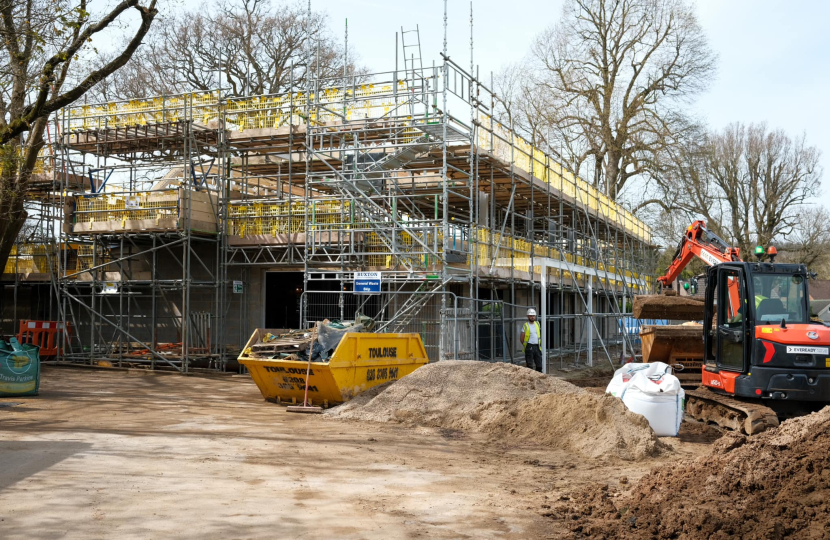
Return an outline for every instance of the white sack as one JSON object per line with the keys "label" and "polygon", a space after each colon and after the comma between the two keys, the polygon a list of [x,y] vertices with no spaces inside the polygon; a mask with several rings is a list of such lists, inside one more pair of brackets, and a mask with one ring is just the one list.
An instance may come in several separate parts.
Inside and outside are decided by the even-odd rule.
{"label": "white sack", "polygon": [[645,417],[657,436],[677,436],[683,417],[683,412],[685,393],[678,379],[670,374],[654,374],[648,377],[643,370],[633,375],[622,392],[621,399],[628,409]]}
{"label": "white sack", "polygon": [[605,393],[609,393],[616,397],[620,397],[635,373],[643,373],[647,376],[660,375],[671,373],[671,367],[667,364],[660,362],[654,362],[652,363],[629,363],[615,371],[614,375],[607,388]]}

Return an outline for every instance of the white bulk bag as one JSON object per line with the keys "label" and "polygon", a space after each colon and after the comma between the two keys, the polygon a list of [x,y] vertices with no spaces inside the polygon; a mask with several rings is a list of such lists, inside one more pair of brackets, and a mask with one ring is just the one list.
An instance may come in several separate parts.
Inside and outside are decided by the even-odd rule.
{"label": "white bulk bag", "polygon": [[677,436],[683,417],[683,412],[685,393],[676,377],[668,373],[648,376],[642,371],[634,374],[622,392],[621,399],[628,409],[645,417],[657,436]]}
{"label": "white bulk bag", "polygon": [[622,393],[635,373],[643,373],[647,376],[659,375],[671,373],[671,367],[667,364],[660,362],[655,362],[651,363],[629,363],[615,371],[614,375],[607,388],[605,393],[609,393],[616,397],[621,397]]}

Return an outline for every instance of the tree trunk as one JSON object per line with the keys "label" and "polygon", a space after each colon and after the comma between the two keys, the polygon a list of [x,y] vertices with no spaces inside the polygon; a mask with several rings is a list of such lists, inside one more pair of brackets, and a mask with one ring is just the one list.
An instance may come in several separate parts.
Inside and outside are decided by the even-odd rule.
{"label": "tree trunk", "polygon": [[29,180],[37,163],[38,155],[44,144],[42,136],[47,122],[47,118],[40,118],[33,125],[26,145],[21,146],[15,143],[6,145],[2,148],[2,162],[0,168],[4,174],[0,174],[0,269],[4,269],[12,248],[16,241],[19,233],[25,222],[28,215],[24,207],[24,203],[27,193]]}
{"label": "tree trunk", "polygon": [[612,200],[616,200],[618,195],[619,157],[615,151],[609,150],[606,156],[605,170],[606,190],[606,195]]}
{"label": "tree trunk", "polygon": [[[27,217],[27,213],[24,208],[23,201],[24,193],[17,192],[0,188],[0,274],[5,267],[18,234],[25,222]],[[9,179],[0,179],[5,185]]]}

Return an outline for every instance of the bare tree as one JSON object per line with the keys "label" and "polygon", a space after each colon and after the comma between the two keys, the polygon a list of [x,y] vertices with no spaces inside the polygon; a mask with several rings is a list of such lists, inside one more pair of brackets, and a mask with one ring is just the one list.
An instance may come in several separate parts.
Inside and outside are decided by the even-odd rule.
{"label": "bare tree", "polygon": [[[311,73],[326,77],[341,78],[345,59],[344,51],[328,30],[327,17],[324,13],[311,11],[299,3],[272,2],[268,0],[233,0],[229,2],[218,2],[195,11],[182,11],[172,15],[155,28],[148,37],[147,44],[117,77],[98,88],[102,100],[123,99],[217,88],[228,85],[230,95],[237,96],[279,93],[287,90],[292,81],[296,87],[302,87]],[[354,56],[350,51],[347,69],[350,76],[364,72],[353,63]]]}
{"label": "bare tree", "polygon": [[709,228],[746,254],[757,245],[767,246],[773,241],[786,242],[795,231],[801,213],[818,191],[823,171],[819,163],[820,153],[817,148],[807,145],[805,135],[793,139],[781,130],[769,131],[765,124],[731,124],[719,132],[696,136],[696,140],[689,140],[681,147],[665,154],[669,156],[663,175],[656,181],[661,187],[660,196],[643,203],[659,205],[661,212],[684,216],[686,221],[702,217]]}
{"label": "bare tree", "polygon": [[656,160],[666,147],[677,144],[677,133],[684,125],[681,109],[695,94],[702,90],[713,73],[715,61],[693,10],[684,0],[568,0],[561,21],[541,34],[534,44],[526,76],[534,88],[525,115],[536,119],[536,138],[552,150],[561,150],[575,169],[589,174],[596,186],[616,200],[631,178],[648,174],[660,168]]}
{"label": "bare tree", "polygon": [[546,108],[546,102],[545,97],[538,94],[533,84],[527,76],[527,66],[522,62],[506,65],[499,73],[494,80],[494,97],[496,101],[495,118],[504,126],[524,134],[535,144],[541,146],[546,146],[548,141],[548,126],[542,113]]}
{"label": "bare tree", "polygon": [[813,206],[805,208],[798,212],[791,233],[786,241],[778,246],[781,262],[788,262],[806,264],[810,269],[824,274],[830,264],[830,212],[824,206]]}
{"label": "bare tree", "polygon": [[[125,65],[138,48],[156,16],[155,0],[150,0],[149,5],[141,5],[138,0],[123,0],[103,13],[92,14],[86,0],[0,0],[0,39],[3,51],[0,55],[0,168],[0,268],[5,264],[18,232],[26,220],[24,201],[29,181],[44,143],[43,134],[50,114],[82,97],[89,89]],[[79,57],[91,52],[94,36],[121,23],[129,24],[133,12],[139,16],[138,26],[132,35],[115,54],[95,68],[87,71],[77,69]]]}

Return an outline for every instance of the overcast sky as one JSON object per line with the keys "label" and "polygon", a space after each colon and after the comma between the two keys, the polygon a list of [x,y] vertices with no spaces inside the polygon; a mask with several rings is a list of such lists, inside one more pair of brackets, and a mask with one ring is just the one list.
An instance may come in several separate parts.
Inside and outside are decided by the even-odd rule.
{"label": "overcast sky", "polygon": [[[698,14],[713,50],[719,55],[718,72],[708,92],[700,96],[695,107],[695,114],[707,120],[711,126],[719,128],[733,121],[750,122],[767,121],[770,127],[781,127],[792,135],[807,134],[808,142],[822,149],[825,174],[820,202],[830,207],[830,106],[827,101],[830,88],[830,2],[822,0],[697,0]],[[368,68],[380,71],[394,68],[394,32],[402,26],[407,30],[419,27],[424,58],[438,61],[443,39],[443,0],[312,0],[312,9],[328,11],[333,31],[342,33],[347,17],[349,22],[349,42]],[[562,0],[474,0],[474,58],[482,74],[494,71],[526,54],[534,36],[561,17]],[[448,49],[452,59],[468,67],[470,53],[469,0],[449,0],[449,28]]]}

